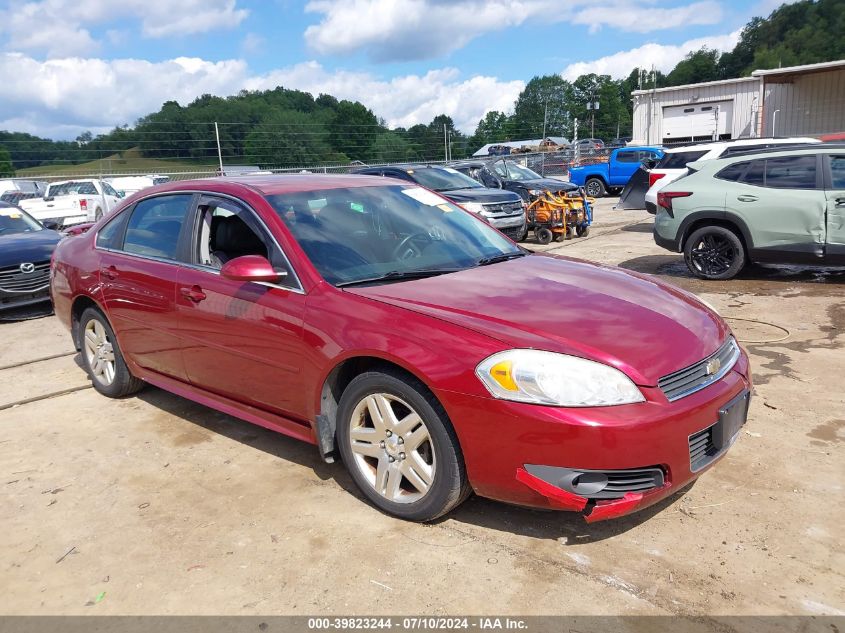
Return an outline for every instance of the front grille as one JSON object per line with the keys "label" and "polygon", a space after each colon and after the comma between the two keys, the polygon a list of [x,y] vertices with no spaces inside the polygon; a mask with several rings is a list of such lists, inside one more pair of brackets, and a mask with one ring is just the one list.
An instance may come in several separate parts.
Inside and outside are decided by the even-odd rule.
{"label": "front grille", "polygon": [[45,288],[49,285],[50,263],[48,261],[35,263],[33,272],[22,272],[19,265],[0,269],[0,289],[7,292],[24,293],[36,291]]}
{"label": "front grille", "polygon": [[484,204],[484,208],[488,215],[495,218],[506,217],[523,213],[524,211],[523,203],[520,201],[515,201],[517,202]]}
{"label": "front grille", "polygon": [[501,233],[502,233],[511,239],[517,241],[522,235],[524,228],[518,226],[516,227],[512,227],[499,229]]}
{"label": "front grille", "polygon": [[664,480],[663,471],[659,468],[654,467],[650,468],[618,470],[614,471],[603,471],[608,478],[607,486],[599,493],[592,498],[620,498],[629,492],[643,492],[663,486]]}
{"label": "front grille", "polygon": [[729,337],[727,341],[713,354],[695,364],[658,379],[658,385],[670,402],[685,397],[706,387],[723,377],[733,366],[739,358],[740,353],[738,345],[733,337]]}
{"label": "front grille", "polygon": [[713,433],[715,425],[689,436],[689,446],[691,471],[695,472],[710,463],[717,454],[718,450],[714,443]]}

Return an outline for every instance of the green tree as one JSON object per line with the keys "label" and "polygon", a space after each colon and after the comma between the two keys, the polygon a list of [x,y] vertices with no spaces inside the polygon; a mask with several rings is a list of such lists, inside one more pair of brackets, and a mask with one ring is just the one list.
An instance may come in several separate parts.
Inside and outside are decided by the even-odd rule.
{"label": "green tree", "polygon": [[416,155],[410,143],[403,138],[400,134],[390,131],[384,131],[377,135],[372,145],[371,152],[371,162],[380,163],[401,162],[415,159]]}
{"label": "green tree", "polygon": [[[616,137],[617,129],[621,135],[631,129],[631,116],[627,106],[622,99],[624,90],[621,82],[614,81],[607,75],[586,74],[579,77],[573,82],[573,92],[572,113],[579,120],[578,137],[585,138],[591,135],[608,140]],[[598,109],[589,109],[588,104],[598,103]]]}
{"label": "green tree", "polygon": [[573,96],[573,89],[571,84],[559,75],[534,76],[518,96],[510,122],[510,133],[516,136],[515,140],[542,138],[545,120],[546,136],[571,136],[571,107]]}
{"label": "green tree", "polygon": [[719,80],[720,76],[720,70],[719,66],[720,54],[717,50],[704,47],[699,50],[688,54],[666,77],[666,85],[675,86]]}
{"label": "green tree", "polygon": [[378,120],[371,110],[359,103],[344,100],[337,103],[328,127],[330,133],[329,142],[335,151],[342,152],[354,160],[367,161],[371,159],[372,151],[372,145],[380,128]]}
{"label": "green tree", "polygon": [[10,152],[4,147],[0,145],[0,177],[13,177],[15,173]]}
{"label": "green tree", "polygon": [[307,113],[289,110],[284,110],[273,113],[267,117],[248,134],[245,141],[245,162],[257,163],[263,167],[304,167],[339,158],[332,150],[328,142],[329,132],[326,127],[314,121]]}

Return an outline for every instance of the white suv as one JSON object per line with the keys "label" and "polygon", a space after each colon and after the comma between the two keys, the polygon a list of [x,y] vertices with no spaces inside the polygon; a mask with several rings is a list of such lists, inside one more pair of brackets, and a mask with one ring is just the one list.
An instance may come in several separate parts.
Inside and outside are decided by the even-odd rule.
{"label": "white suv", "polygon": [[820,143],[819,139],[796,137],[792,138],[762,138],[715,142],[684,146],[667,149],[665,155],[653,169],[649,171],[649,188],[645,196],[645,206],[648,213],[655,214],[657,209],[657,194],[664,187],[687,173],[686,165],[691,162],[712,160],[718,158],[725,158],[736,152],[799,144]]}

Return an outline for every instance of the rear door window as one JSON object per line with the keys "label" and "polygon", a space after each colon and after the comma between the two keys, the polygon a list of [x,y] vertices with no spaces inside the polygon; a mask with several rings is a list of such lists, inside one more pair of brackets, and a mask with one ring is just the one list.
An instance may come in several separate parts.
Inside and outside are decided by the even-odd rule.
{"label": "rear door window", "polygon": [[658,169],[685,169],[688,163],[696,161],[705,155],[708,151],[690,151],[669,153],[665,154],[657,166]]}
{"label": "rear door window", "polygon": [[634,151],[624,151],[617,153],[617,161],[625,163],[634,163],[639,162],[638,152]]}
{"label": "rear door window", "polygon": [[767,162],[763,159],[751,161],[750,160],[749,167],[742,180],[743,183],[761,187],[765,186],[765,163]]}
{"label": "rear door window", "polygon": [[831,156],[830,161],[832,181],[832,188],[836,190],[845,189],[845,156]]}
{"label": "rear door window", "polygon": [[793,189],[816,189],[816,155],[809,156],[775,157],[766,159],[765,186],[770,188]]}
{"label": "rear door window", "polygon": [[123,250],[128,253],[172,260],[178,259],[180,235],[192,200],[192,194],[174,194],[148,198],[137,203],[129,218],[123,245]]}

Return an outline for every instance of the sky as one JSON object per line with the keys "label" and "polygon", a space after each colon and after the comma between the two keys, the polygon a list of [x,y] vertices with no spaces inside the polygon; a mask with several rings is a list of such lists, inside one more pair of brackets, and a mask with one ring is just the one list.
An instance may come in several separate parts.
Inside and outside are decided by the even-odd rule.
{"label": "sky", "polygon": [[98,134],[158,110],[164,101],[175,100],[184,105],[205,92],[222,96],[279,86],[361,101],[392,127],[426,123],[441,112],[451,116],[459,129],[470,133],[488,110],[511,111],[516,98],[532,76],[557,73],[570,80],[590,71],[623,79],[637,66],[668,71],[689,52],[704,46],[726,51],[733,47],[743,26],[755,15],[767,16],[780,2],[775,0],[307,0],[38,0],[0,0],[0,129],[26,132],[50,138],[72,139],[85,130]]}

